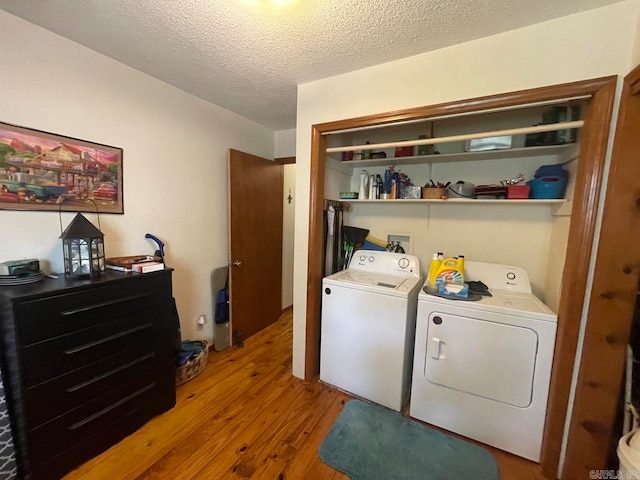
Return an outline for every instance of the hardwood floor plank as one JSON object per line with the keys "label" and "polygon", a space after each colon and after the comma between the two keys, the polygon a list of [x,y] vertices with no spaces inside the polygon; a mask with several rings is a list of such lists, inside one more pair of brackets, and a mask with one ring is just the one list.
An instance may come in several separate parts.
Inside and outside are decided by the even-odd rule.
{"label": "hardwood floor plank", "polygon": [[[189,480],[193,479],[310,480],[348,480],[347,476],[324,464],[318,457],[318,448],[351,396],[319,382],[308,383],[292,376],[291,367],[292,346],[292,315],[289,310],[279,321],[245,341],[245,348],[229,348],[221,352],[210,352],[207,367],[200,375],[178,388],[176,407],[151,421],[107,451],[69,473],[64,480]],[[538,465],[484,445],[497,458],[501,480],[543,480]]]}
{"label": "hardwood floor plank", "polygon": [[277,430],[282,422],[286,419],[286,414],[295,405],[301,408],[310,408],[322,390],[320,384],[309,384],[302,382],[294,382],[292,386],[273,402],[263,408],[255,421],[248,425],[223,449],[195,476],[191,477],[183,476],[176,477],[176,479],[183,480],[190,478],[202,479],[221,478],[249,478],[254,471],[250,461],[242,462],[245,458],[250,458],[254,455],[265,435],[272,431]]}
{"label": "hardwood floor plank", "polygon": [[[334,398],[322,417],[313,429],[306,434],[305,440],[298,450],[296,456],[289,461],[282,473],[284,479],[288,479],[293,480],[297,479],[310,478],[309,473],[318,458],[318,449],[342,410],[346,401],[352,398],[348,395],[340,391],[334,390]],[[348,477],[337,472],[339,476],[337,478],[349,479]]]}
{"label": "hardwood floor plank", "polygon": [[[168,478],[169,473],[176,469],[193,454],[200,446],[217,436],[220,440],[227,432],[237,430],[239,422],[247,423],[242,417],[248,417],[254,412],[259,411],[261,406],[269,396],[279,393],[288,387],[288,383],[283,383],[282,379],[287,377],[287,367],[278,366],[263,374],[261,380],[245,392],[248,401],[242,402],[237,400],[218,411],[211,409],[212,416],[208,420],[204,419],[201,427],[191,433],[188,440],[178,444],[142,474],[138,476],[137,480],[160,478]],[[265,387],[271,391],[264,392]],[[275,385],[281,385],[280,389]]]}

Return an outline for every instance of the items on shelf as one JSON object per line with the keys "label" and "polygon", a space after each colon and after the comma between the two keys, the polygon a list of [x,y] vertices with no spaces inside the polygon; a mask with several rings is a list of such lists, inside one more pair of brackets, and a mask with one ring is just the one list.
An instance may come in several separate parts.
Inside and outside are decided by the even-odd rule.
{"label": "items on shelf", "polygon": [[568,181],[569,173],[562,164],[542,165],[537,169],[532,180],[528,181],[526,185],[530,187],[530,198],[535,199],[558,199],[564,197],[566,188]]}
{"label": "items on shelf", "polygon": [[407,146],[401,146],[395,147],[395,157],[399,157],[414,156],[414,152],[415,148],[412,144]]}
{"label": "items on shelf", "polygon": [[512,145],[512,136],[501,136],[484,138],[472,139],[465,141],[465,151],[470,152],[488,151],[493,150],[506,149],[510,149]]}
{"label": "items on shelf", "polygon": [[[434,144],[428,144],[426,145],[419,145],[417,148],[417,155],[420,156],[427,155],[431,155],[436,153]],[[423,134],[418,136],[419,140],[425,139],[432,138],[425,134]]]}
{"label": "items on shelf", "polygon": [[472,183],[459,180],[456,183],[447,187],[447,196],[454,198],[465,198],[469,199],[474,197],[474,191],[475,185]]}
{"label": "items on shelf", "polygon": [[424,185],[421,189],[422,197],[424,199],[446,199],[447,195],[446,190],[450,183],[450,182],[445,183],[439,182],[434,182],[432,179]]}
{"label": "items on shelf", "polygon": [[362,170],[360,175],[359,194],[358,199],[365,200],[369,198],[369,178],[368,174],[366,170]]}
{"label": "items on shelf", "polygon": [[340,192],[339,197],[340,195],[340,199],[345,200],[357,200],[359,196],[359,192]]}
{"label": "items on shelf", "polygon": [[[558,145],[569,143],[573,143],[577,141],[577,129],[569,129],[527,134],[525,138],[525,147],[535,146]],[[580,106],[576,105],[568,106],[554,106],[544,112],[542,121],[539,125],[543,125],[559,123],[579,120],[581,115]]]}

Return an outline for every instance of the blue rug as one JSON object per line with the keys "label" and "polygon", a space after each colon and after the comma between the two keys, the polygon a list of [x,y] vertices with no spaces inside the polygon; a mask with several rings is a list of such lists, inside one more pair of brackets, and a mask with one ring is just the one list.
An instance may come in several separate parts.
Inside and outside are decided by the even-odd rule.
{"label": "blue rug", "polygon": [[397,413],[382,407],[357,400],[351,400],[346,405],[319,449],[319,456],[323,462],[356,480],[445,480],[449,479],[498,480],[499,476],[497,464],[493,456],[484,449],[405,418]]}

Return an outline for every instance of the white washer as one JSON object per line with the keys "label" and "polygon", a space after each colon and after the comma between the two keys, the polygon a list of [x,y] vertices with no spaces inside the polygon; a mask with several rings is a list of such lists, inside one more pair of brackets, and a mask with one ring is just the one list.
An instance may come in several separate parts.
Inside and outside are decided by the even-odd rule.
{"label": "white washer", "polygon": [[418,293],[422,285],[419,261],[416,256],[379,251],[360,250],[354,253],[348,269],[323,278],[322,316],[320,360],[320,379],[341,389],[397,411],[401,409],[408,393],[415,331],[415,319]]}
{"label": "white washer", "polygon": [[481,280],[488,286],[493,296],[477,301],[458,301],[436,297],[423,292],[419,294],[410,411],[412,417],[532,460],[539,462],[556,330],[557,316],[532,294],[527,273],[518,267],[467,261],[465,267],[465,280]]}

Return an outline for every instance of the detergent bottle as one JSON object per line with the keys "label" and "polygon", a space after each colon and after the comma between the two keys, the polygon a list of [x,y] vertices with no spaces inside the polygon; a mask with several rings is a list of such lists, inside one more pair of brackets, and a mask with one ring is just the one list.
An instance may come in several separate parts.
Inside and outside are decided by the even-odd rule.
{"label": "detergent bottle", "polygon": [[436,277],[436,283],[449,284],[449,283],[460,284],[464,284],[464,256],[461,260],[459,257],[451,257],[443,260],[438,270]]}
{"label": "detergent bottle", "polygon": [[427,284],[430,289],[436,289],[436,278],[442,263],[442,254],[439,252],[433,254],[429,269],[428,278]]}

